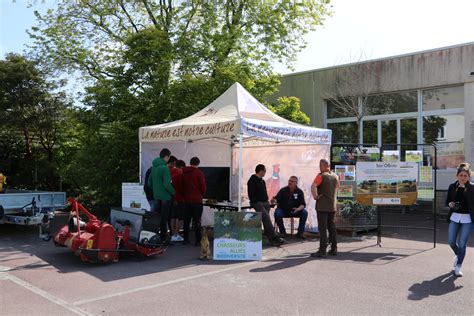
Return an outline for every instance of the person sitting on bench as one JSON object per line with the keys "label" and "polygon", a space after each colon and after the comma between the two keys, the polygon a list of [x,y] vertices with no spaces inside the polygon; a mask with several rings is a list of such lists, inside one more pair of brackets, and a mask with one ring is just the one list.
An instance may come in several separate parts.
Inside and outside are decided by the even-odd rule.
{"label": "person sitting on bench", "polygon": [[288,181],[288,185],[280,190],[274,200],[277,204],[277,208],[275,212],[274,216],[280,232],[284,237],[286,234],[283,218],[288,217],[298,217],[299,221],[297,237],[301,239],[305,239],[304,233],[306,221],[308,216],[308,213],[305,208],[306,206],[304,194],[302,190],[296,186],[298,180],[296,176],[291,176]]}

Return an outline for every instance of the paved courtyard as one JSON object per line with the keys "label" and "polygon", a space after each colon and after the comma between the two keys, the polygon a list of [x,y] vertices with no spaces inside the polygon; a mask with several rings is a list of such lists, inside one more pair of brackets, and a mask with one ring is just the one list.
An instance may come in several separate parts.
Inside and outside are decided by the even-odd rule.
{"label": "paved courtyard", "polygon": [[457,279],[451,275],[452,254],[445,242],[445,226],[441,225],[439,237],[440,241],[435,249],[429,239],[433,232],[416,232],[409,236],[393,234],[382,239],[382,247],[376,246],[376,237],[365,236],[353,238],[342,237],[339,247],[340,255],[324,259],[315,259],[308,257],[318,246],[315,238],[302,242],[293,238],[281,248],[264,247],[264,260],[257,262],[202,262],[197,260],[199,249],[192,246],[174,245],[164,254],[155,258],[141,260],[130,257],[113,264],[84,264],[67,249],[54,247],[53,242],[45,242],[37,238],[35,230],[3,225],[0,230],[0,315],[102,315],[106,314],[125,315],[214,315],[270,314],[287,315],[341,314],[373,315],[388,314],[472,314],[474,310],[474,249],[470,246],[463,269],[466,276]]}

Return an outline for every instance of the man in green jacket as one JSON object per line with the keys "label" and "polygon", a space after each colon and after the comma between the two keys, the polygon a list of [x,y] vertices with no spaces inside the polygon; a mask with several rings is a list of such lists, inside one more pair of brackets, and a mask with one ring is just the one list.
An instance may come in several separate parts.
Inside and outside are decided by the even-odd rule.
{"label": "man in green jacket", "polygon": [[171,182],[171,175],[167,163],[171,155],[170,149],[165,148],[160,151],[160,155],[153,160],[151,174],[148,181],[148,185],[153,191],[153,197],[155,201],[155,207],[151,211],[159,214],[160,218],[160,237],[163,242],[167,243],[167,225],[169,216],[172,196],[176,193]]}

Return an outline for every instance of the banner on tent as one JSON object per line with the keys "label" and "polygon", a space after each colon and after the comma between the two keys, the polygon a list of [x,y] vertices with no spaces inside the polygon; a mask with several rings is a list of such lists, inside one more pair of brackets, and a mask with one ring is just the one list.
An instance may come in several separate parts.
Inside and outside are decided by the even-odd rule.
{"label": "banner on tent", "polygon": [[219,122],[215,124],[187,126],[185,125],[155,128],[150,128],[142,129],[141,136],[141,141],[156,141],[185,139],[187,140],[195,138],[227,137],[235,134],[239,126],[234,122]]}
{"label": "banner on tent", "polygon": [[243,118],[241,124],[242,132],[245,134],[261,137],[307,142],[322,144],[331,144],[331,130],[325,130],[299,125],[291,126],[291,125],[278,122],[263,121]]}

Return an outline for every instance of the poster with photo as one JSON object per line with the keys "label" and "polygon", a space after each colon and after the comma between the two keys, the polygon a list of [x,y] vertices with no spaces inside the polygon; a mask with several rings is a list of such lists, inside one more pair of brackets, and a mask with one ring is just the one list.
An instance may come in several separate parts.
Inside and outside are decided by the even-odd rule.
{"label": "poster with photo", "polygon": [[407,150],[405,153],[405,161],[408,162],[422,162],[423,160],[423,156],[422,151],[412,150]]}
{"label": "poster with photo", "polygon": [[214,216],[214,260],[261,260],[262,256],[262,243],[261,220],[261,213],[253,212],[216,212]]}
{"label": "poster with photo", "polygon": [[432,166],[421,166],[420,169],[420,182],[433,182],[433,171]]}
{"label": "poster with photo", "polygon": [[355,181],[355,166],[353,165],[336,165],[334,171],[335,169],[335,173],[338,175],[340,181]]}
{"label": "poster with photo", "polygon": [[348,197],[352,198],[354,196],[353,193],[353,186],[350,184],[341,184],[338,189],[337,193],[337,197],[339,197],[343,198]]}
{"label": "poster with photo", "polygon": [[340,146],[333,146],[331,150],[331,163],[338,163],[348,165],[354,165],[358,161],[379,161],[380,153],[379,148],[375,147],[365,147],[353,145],[344,145]]}
{"label": "poster with photo", "polygon": [[400,154],[398,150],[384,150],[383,153],[382,161],[387,162],[396,162],[400,161]]}
{"label": "poster with photo", "polygon": [[143,185],[139,183],[122,183],[122,207],[129,208],[133,208],[150,210],[150,206],[143,189]]}

